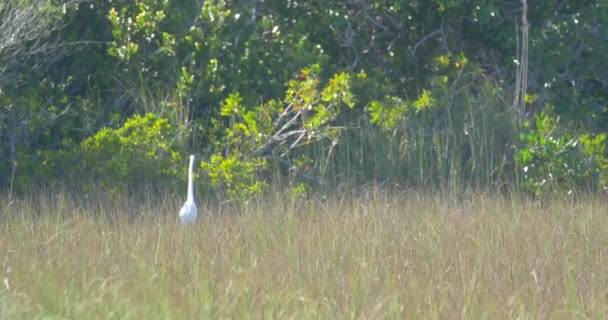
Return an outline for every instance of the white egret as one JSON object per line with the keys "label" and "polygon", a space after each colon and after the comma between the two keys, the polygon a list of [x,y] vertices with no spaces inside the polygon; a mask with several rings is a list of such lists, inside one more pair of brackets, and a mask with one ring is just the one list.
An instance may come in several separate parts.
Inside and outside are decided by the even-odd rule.
{"label": "white egret", "polygon": [[194,161],[195,157],[194,155],[190,155],[190,159],[188,181],[188,188],[187,199],[181,208],[179,214],[180,220],[182,224],[187,224],[194,223],[197,217],[197,208],[194,199],[193,174]]}

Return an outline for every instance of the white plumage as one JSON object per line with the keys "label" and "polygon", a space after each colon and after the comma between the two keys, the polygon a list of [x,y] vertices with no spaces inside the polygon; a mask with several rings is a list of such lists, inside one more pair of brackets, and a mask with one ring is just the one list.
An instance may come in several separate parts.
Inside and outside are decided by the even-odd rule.
{"label": "white plumage", "polygon": [[194,223],[197,217],[197,208],[194,199],[193,174],[193,169],[195,156],[190,154],[190,159],[188,181],[188,188],[187,199],[181,208],[179,214],[181,224],[187,224]]}

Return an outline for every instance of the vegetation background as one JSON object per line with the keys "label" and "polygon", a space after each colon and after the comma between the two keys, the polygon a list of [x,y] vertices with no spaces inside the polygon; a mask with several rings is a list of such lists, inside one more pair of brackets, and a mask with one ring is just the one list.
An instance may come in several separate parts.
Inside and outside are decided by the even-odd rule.
{"label": "vegetation background", "polygon": [[[248,318],[595,319],[608,319],[608,243],[606,189],[608,185],[608,0],[411,0],[0,0],[0,319],[130,319]],[[200,221],[186,229],[177,224],[177,212],[186,192],[187,158],[196,154],[195,180]]]}
{"label": "vegetation background", "polygon": [[417,189],[437,189],[456,194],[467,190],[522,191],[538,196],[559,192],[600,191],[606,187],[608,163],[606,131],[608,125],[607,94],[608,4],[604,1],[526,1],[504,0],[364,1],[154,0],[0,0],[0,188],[21,193],[36,185],[58,185],[118,192],[140,189],[171,190],[184,186],[186,155],[193,152],[201,160],[196,183],[209,196],[246,200],[279,182],[301,195],[363,185],[392,183]]}

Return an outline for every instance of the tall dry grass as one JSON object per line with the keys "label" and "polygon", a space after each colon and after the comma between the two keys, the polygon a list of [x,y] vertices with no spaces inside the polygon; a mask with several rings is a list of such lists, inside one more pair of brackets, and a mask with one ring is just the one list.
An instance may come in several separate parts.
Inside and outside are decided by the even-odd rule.
{"label": "tall dry grass", "polygon": [[75,319],[310,318],[499,319],[503,318],[578,319],[602,319],[608,316],[608,202],[599,199],[555,200],[542,207],[530,201],[478,195],[465,197],[456,202],[437,195],[371,190],[357,194],[316,201],[300,202],[275,195],[240,208],[201,205],[201,218],[196,225],[184,228],[178,225],[176,214],[181,203],[178,199],[151,197],[148,201],[134,202],[124,198],[72,199],[65,194],[42,194],[19,200],[0,199],[0,236],[0,319],[68,318]]}

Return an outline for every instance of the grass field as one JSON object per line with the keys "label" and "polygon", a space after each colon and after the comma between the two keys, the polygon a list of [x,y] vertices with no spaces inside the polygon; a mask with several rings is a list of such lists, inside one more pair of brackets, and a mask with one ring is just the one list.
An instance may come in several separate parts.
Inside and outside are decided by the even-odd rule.
{"label": "grass field", "polygon": [[556,200],[539,207],[535,202],[477,195],[449,201],[445,197],[402,192],[369,191],[358,194],[319,201],[297,202],[276,197],[241,208],[199,205],[201,217],[196,225],[184,228],[177,224],[176,214],[182,202],[176,198],[151,198],[147,201],[72,199],[63,194],[38,196],[19,200],[0,199],[0,275],[0,319],[219,319],[223,318],[330,319],[343,318],[386,319],[608,319],[608,202],[598,199]]}

